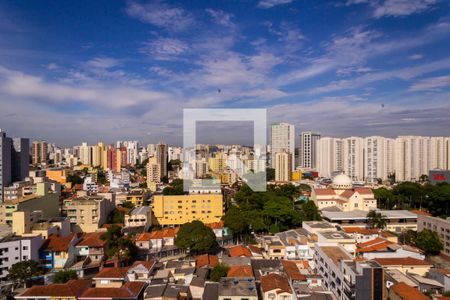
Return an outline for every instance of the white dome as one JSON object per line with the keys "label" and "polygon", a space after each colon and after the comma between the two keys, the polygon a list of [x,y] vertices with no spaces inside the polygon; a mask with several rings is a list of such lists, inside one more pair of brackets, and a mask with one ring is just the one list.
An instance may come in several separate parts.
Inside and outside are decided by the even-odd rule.
{"label": "white dome", "polygon": [[344,174],[340,174],[336,176],[335,176],[332,181],[332,187],[335,189],[345,189],[352,188],[353,185],[350,177]]}

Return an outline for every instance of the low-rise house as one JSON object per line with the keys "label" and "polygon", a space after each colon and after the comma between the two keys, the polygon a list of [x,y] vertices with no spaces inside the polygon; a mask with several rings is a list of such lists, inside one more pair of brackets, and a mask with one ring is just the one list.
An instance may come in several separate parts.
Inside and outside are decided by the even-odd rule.
{"label": "low-rise house", "polygon": [[258,295],[256,285],[254,278],[234,278],[224,277],[220,279],[218,290],[218,298],[215,298],[220,300],[233,299],[239,299],[258,300]]}
{"label": "low-rise house", "polygon": [[389,269],[396,269],[405,274],[407,273],[411,273],[423,276],[425,276],[433,266],[433,265],[424,260],[421,260],[409,257],[404,258],[377,258],[373,260],[384,268]]}
{"label": "low-rise house", "polygon": [[342,231],[322,231],[317,233],[318,242],[323,243],[334,244],[342,246],[344,249],[350,253],[354,253],[356,248],[356,243],[355,239],[351,236]]}
{"label": "low-rise house", "polygon": [[206,267],[208,268],[212,268],[219,264],[219,260],[217,256],[213,255],[205,254],[204,255],[200,255],[196,257],[196,268],[202,268]]}
{"label": "low-rise house", "polygon": [[189,286],[180,285],[174,284],[160,284],[156,285],[151,285],[146,288],[144,295],[144,299],[149,300],[175,300],[188,299],[189,291]]}
{"label": "low-rise house", "polygon": [[428,277],[429,277],[436,280],[441,283],[444,287],[445,292],[450,290],[450,271],[449,269],[437,268],[433,268],[429,270]]}
{"label": "low-rise house", "polygon": [[62,284],[39,285],[35,285],[28,289],[24,292],[17,296],[15,296],[16,299],[31,300],[41,299],[64,300],[78,300],[81,295],[89,288],[91,287],[91,280],[81,279],[75,280],[70,280],[66,283]]}
{"label": "low-rise house", "polygon": [[234,246],[227,249],[230,257],[252,257],[252,253],[249,248],[246,247],[241,245],[236,245],[238,246]]}
{"label": "low-rise house", "polygon": [[103,268],[98,274],[94,276],[93,280],[95,284],[95,287],[100,288],[119,288],[123,286],[126,281],[128,281],[128,267],[116,268]]}
{"label": "low-rise house", "polygon": [[278,236],[264,236],[262,239],[262,246],[264,250],[265,254],[265,258],[272,259],[285,259],[286,253],[286,246],[284,245],[283,244]]}
{"label": "low-rise house", "polygon": [[251,266],[249,265],[243,265],[241,266],[230,266],[227,275],[227,277],[250,278],[254,277],[253,271]]}
{"label": "low-rise house", "polygon": [[151,278],[152,273],[153,273],[156,262],[154,261],[136,261],[127,271],[127,276],[129,281],[140,281],[149,282]]}
{"label": "low-rise house", "polygon": [[193,300],[201,300],[203,296],[205,288],[205,279],[198,277],[194,277],[191,282],[189,286],[189,291],[191,296]]}
{"label": "low-rise house", "polygon": [[312,259],[313,255],[313,252],[309,244],[309,241],[306,230],[302,229],[298,229],[294,230],[290,230],[278,233],[276,235],[281,243],[285,246],[285,259],[293,260],[300,259]]}
{"label": "low-rise house", "polygon": [[76,251],[75,246],[78,242],[80,238],[78,234],[71,234],[65,237],[54,235],[50,235],[44,242],[41,247],[39,251],[39,256],[41,264],[45,269],[54,270],[58,270],[70,267],[74,263],[76,259]]}
{"label": "low-rise house", "polygon": [[130,202],[136,207],[143,206],[148,199],[149,199],[150,195],[149,191],[145,189],[133,189],[126,195],[125,200],[125,201]]}
{"label": "low-rise house", "polygon": [[405,283],[402,282],[394,284],[390,289],[389,292],[389,299],[394,300],[428,300],[430,299],[415,288],[411,287]]}
{"label": "low-rise house", "polygon": [[263,254],[262,250],[259,246],[255,245],[248,245],[248,247],[250,250],[252,254],[252,258],[255,259],[261,259],[263,258]]}
{"label": "low-rise house", "polygon": [[261,292],[263,300],[289,300],[293,299],[293,293],[288,280],[286,277],[278,274],[273,273],[261,277]]}
{"label": "low-rise house", "polygon": [[302,228],[306,230],[310,235],[325,231],[337,231],[337,230],[336,226],[326,221],[303,221],[302,224]]}
{"label": "low-rise house", "polygon": [[351,236],[355,239],[357,243],[362,243],[370,241],[375,239],[379,237],[380,231],[379,229],[373,228],[350,227],[346,227],[342,230],[346,233]]}
{"label": "low-rise house", "polygon": [[77,261],[81,261],[89,258],[93,262],[99,262],[103,260],[105,256],[105,252],[107,241],[101,238],[104,233],[100,232],[94,232],[92,233],[87,233],[83,235],[81,239],[76,246]]}
{"label": "low-rise house", "polygon": [[260,260],[251,260],[251,264],[253,272],[254,275],[256,280],[259,280],[261,276],[268,275],[266,274],[273,273],[281,274],[285,271],[283,271],[283,267],[280,260],[262,259],[258,259]]}
{"label": "low-rise house", "polygon": [[90,288],[85,291],[77,300],[122,300],[126,299],[133,300],[138,300],[143,299],[143,295],[145,290],[146,284],[145,282],[139,282],[126,282],[123,286],[119,287],[100,287]]}
{"label": "low-rise house", "polygon": [[[284,260],[280,263],[282,263],[284,271],[287,276],[287,277],[291,283],[299,282],[303,282],[307,281],[307,277],[306,274],[309,274],[309,265],[307,261],[292,261]],[[304,270],[303,274],[300,270]]]}
{"label": "low-rise house", "polygon": [[151,225],[151,207],[147,206],[141,206],[133,209],[129,214],[125,215],[125,220],[124,220],[126,228],[127,227],[142,227],[144,231],[147,231],[148,229]]}
{"label": "low-rise house", "polygon": [[219,283],[217,282],[209,282],[205,284],[205,289],[203,295],[202,300],[217,299],[219,299]]}
{"label": "low-rise house", "polygon": [[136,246],[140,249],[145,250],[158,250],[162,249],[163,245],[163,241],[162,232],[160,231],[155,231],[151,232],[145,232],[138,235],[137,236],[135,242]]}
{"label": "low-rise house", "polygon": [[394,243],[382,238],[378,237],[374,239],[363,243],[356,244],[356,252],[357,256],[362,257],[369,260],[376,258],[386,258],[395,257],[399,258],[406,257],[410,257],[422,260],[425,258],[421,250],[408,245],[401,245]]}
{"label": "low-rise house", "polygon": [[431,292],[435,294],[438,293],[442,293],[444,290],[444,285],[443,285],[436,280],[418,275],[414,274],[407,274],[412,280],[413,282],[417,284],[418,289],[424,293],[429,292]]}
{"label": "low-rise house", "polygon": [[185,285],[189,285],[194,277],[195,269],[195,267],[189,267],[187,268],[183,268],[175,269],[174,273],[173,274],[175,279],[177,283],[181,283]]}

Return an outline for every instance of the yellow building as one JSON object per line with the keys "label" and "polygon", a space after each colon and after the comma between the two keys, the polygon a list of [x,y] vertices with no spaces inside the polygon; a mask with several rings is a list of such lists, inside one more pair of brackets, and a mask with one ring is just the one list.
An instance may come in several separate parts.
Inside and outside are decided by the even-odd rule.
{"label": "yellow building", "polygon": [[292,174],[292,181],[301,181],[302,177],[302,172],[299,170],[295,170],[297,171],[293,171]]}
{"label": "yellow building", "polygon": [[226,163],[226,159],[222,153],[219,153],[214,157],[209,158],[209,167],[212,172],[217,173],[223,172],[227,164]]}
{"label": "yellow building", "polygon": [[46,169],[46,177],[48,177],[50,179],[60,183],[60,184],[64,184],[66,183],[67,175],[67,171],[66,169],[58,168],[52,168],[50,169]]}
{"label": "yellow building", "polygon": [[156,223],[163,226],[174,226],[179,225],[196,220],[200,220],[204,223],[208,223],[219,222],[223,214],[223,196],[219,193],[214,193],[210,194],[206,193],[200,194],[178,195],[155,195],[153,201],[153,212]]}
{"label": "yellow building", "polygon": [[145,189],[132,189],[126,196],[125,201],[130,202],[135,206],[142,206],[144,203],[149,197],[149,192]]}

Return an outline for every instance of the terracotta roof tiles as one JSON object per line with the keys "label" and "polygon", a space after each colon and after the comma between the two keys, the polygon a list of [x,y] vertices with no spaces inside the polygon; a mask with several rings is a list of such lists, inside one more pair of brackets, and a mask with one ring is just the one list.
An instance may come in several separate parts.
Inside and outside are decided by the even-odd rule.
{"label": "terracotta roof tiles", "polygon": [[252,254],[249,248],[246,247],[241,245],[237,245],[239,246],[235,246],[228,249],[229,255],[231,257],[241,257],[243,256],[248,257],[252,257]]}
{"label": "terracotta roof tiles", "polygon": [[228,269],[227,277],[236,277],[245,278],[254,277],[253,271],[251,266],[249,265],[238,265],[236,266],[231,266],[229,270]]}
{"label": "terracotta roof tiles", "polygon": [[411,265],[432,266],[432,264],[424,260],[421,260],[410,257],[405,257],[407,258],[375,258],[374,260],[379,264],[383,266],[387,266],[394,265],[392,266],[401,265],[407,265],[407,266]]}
{"label": "terracotta roof tiles", "polygon": [[399,282],[399,283],[394,284],[391,288],[393,292],[398,295],[401,299],[408,300],[413,300],[411,299],[418,300],[428,300],[430,299],[415,288],[412,287],[403,282]]}
{"label": "terracotta roof tiles", "polygon": [[127,275],[128,267],[124,267],[120,268],[104,268],[95,276],[94,277],[95,279],[108,278],[118,279],[125,278]]}
{"label": "terracotta roof tiles", "polygon": [[270,274],[263,276],[260,277],[261,283],[261,288],[264,293],[270,291],[277,290],[277,293],[283,293],[283,292],[292,294],[292,292],[287,278],[278,274],[274,273],[270,273]]}

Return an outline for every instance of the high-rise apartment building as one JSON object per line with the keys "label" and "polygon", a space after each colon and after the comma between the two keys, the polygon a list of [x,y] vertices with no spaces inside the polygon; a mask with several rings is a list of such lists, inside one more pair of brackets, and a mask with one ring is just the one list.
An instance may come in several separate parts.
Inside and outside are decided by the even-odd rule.
{"label": "high-rise apartment building", "polygon": [[32,146],[32,164],[36,166],[40,164],[44,164],[44,166],[47,162],[47,158],[48,144],[46,141],[33,141]]}
{"label": "high-rise apartment building", "polygon": [[394,167],[394,161],[393,157],[394,149],[394,140],[388,138],[377,136],[373,136],[364,138],[364,178],[367,182],[371,183],[375,183],[379,180],[386,180],[390,174],[392,174]]}
{"label": "high-rise apartment building", "polygon": [[292,170],[292,156],[291,154],[285,151],[281,151],[283,152],[277,152],[275,155],[275,181],[282,182],[287,182],[291,180]]}
{"label": "high-rise apartment building", "polygon": [[316,154],[317,143],[320,138],[320,134],[311,132],[302,132],[300,135],[300,148],[299,155],[300,165],[302,168],[315,169],[317,166],[317,159]]}
{"label": "high-rise apartment building", "polygon": [[148,158],[148,162],[146,167],[147,169],[147,187],[154,191],[156,190],[156,184],[160,182],[161,178],[160,171],[160,166],[157,161],[157,158],[155,156]]}
{"label": "high-rise apartment building", "polygon": [[430,139],[429,137],[415,136],[399,136],[395,141],[395,171],[396,181],[410,181],[419,180],[421,175],[428,174],[430,167],[429,161]]}
{"label": "high-rise apartment building", "polygon": [[13,139],[6,136],[6,133],[0,129],[0,203],[3,202],[5,188],[14,181],[18,181],[22,180],[28,175],[29,163],[29,143],[28,139],[16,138]]}
{"label": "high-rise apartment building", "polygon": [[295,126],[291,124],[285,123],[278,123],[272,125],[271,130],[271,166],[275,169],[275,154],[283,151],[287,152],[291,155],[292,167],[293,171],[295,167]]}
{"label": "high-rise apartment building", "polygon": [[342,140],[337,138],[332,138],[326,137],[318,140],[317,143],[316,155],[317,161],[317,170],[320,176],[325,177],[332,177],[334,173],[343,172],[343,157],[342,155],[343,151],[342,146]]}
{"label": "high-rise apartment building", "polygon": [[343,169],[344,173],[350,177],[354,181],[360,181],[364,180],[364,139],[359,137],[350,137],[343,139]]}
{"label": "high-rise apartment building", "polygon": [[160,173],[161,177],[166,177],[167,175],[167,171],[168,153],[168,149],[167,144],[161,142],[157,144],[156,149],[156,155],[157,161],[160,166]]}

